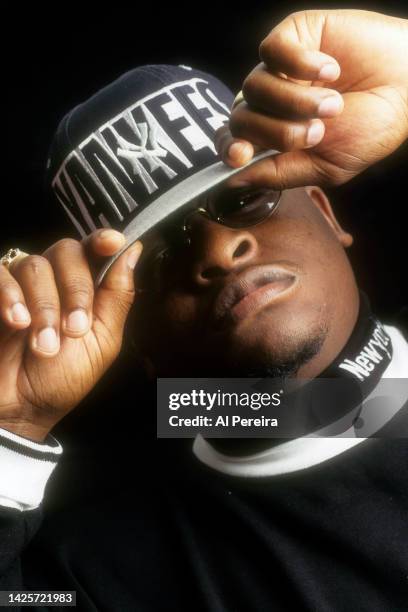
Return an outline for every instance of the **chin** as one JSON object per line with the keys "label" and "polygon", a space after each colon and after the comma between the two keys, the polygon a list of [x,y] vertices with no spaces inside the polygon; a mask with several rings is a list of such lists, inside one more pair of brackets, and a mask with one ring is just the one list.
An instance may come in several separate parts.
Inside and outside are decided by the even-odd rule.
{"label": "chin", "polygon": [[235,326],[225,335],[216,350],[224,360],[226,371],[236,372],[237,377],[243,372],[260,372],[270,370],[278,372],[290,370],[293,375],[300,367],[319,353],[328,333],[328,323],[322,316],[321,308],[313,307],[309,309],[290,307],[286,304],[284,308],[271,307],[265,308],[252,317]]}

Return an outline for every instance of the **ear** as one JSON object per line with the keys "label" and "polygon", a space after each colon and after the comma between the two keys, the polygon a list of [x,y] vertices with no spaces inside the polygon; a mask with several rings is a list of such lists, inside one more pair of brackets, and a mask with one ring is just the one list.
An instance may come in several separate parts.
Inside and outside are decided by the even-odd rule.
{"label": "ear", "polygon": [[343,230],[338,221],[334,213],[329,200],[323,191],[318,186],[306,186],[305,190],[310,199],[316,206],[336,235],[339,241],[345,249],[349,247],[353,244],[353,236],[349,233]]}

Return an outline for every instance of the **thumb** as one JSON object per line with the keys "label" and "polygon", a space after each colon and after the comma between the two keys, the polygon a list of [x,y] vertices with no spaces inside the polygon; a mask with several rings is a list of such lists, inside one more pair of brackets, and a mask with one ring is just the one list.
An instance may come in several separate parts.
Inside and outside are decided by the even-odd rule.
{"label": "thumb", "polygon": [[231,188],[248,186],[269,188],[277,190],[283,190],[308,185],[317,185],[324,186],[337,184],[335,171],[329,167],[325,170],[319,166],[311,152],[302,150],[283,153],[263,159],[244,169],[229,180],[228,184]]}
{"label": "thumb", "polygon": [[94,302],[94,313],[95,319],[103,324],[104,328],[109,330],[111,336],[121,342],[125,323],[130,309],[133,303],[135,294],[134,277],[134,269],[140,257],[143,248],[141,242],[137,241],[116,260],[106,275],[101,285],[96,292]]}

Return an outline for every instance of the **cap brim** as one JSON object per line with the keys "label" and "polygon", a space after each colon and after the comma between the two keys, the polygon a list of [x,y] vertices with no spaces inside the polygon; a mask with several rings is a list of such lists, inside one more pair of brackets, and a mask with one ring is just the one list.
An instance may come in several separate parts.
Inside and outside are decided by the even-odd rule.
{"label": "cap brim", "polygon": [[105,263],[98,275],[96,281],[97,286],[101,283],[104,277],[116,259],[134,243],[160,222],[207,191],[260,160],[277,154],[277,150],[267,150],[258,154],[247,164],[238,168],[231,168],[220,161],[192,175],[169,190],[151,203],[136,216],[123,231],[126,238],[126,242],[122,249]]}

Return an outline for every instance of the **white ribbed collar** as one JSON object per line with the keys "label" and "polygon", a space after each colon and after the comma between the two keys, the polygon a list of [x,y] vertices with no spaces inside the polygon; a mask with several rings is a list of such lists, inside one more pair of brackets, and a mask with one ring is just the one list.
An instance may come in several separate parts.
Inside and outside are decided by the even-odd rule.
{"label": "white ribbed collar", "polygon": [[[218,471],[232,476],[247,477],[262,477],[286,474],[308,468],[328,460],[352,448],[368,439],[363,437],[350,437],[350,432],[346,432],[340,437],[332,437],[326,438],[311,436],[307,436],[293,440],[267,450],[249,456],[241,457],[227,456],[215,450],[213,446],[200,435],[196,437],[193,446],[193,452],[202,463]],[[384,326],[391,339],[393,347],[393,357],[383,374],[382,378],[408,378],[408,343],[397,328],[390,326]],[[408,395],[400,399],[399,406],[395,405],[394,415],[386,412],[383,423],[377,421],[377,431],[396,414],[408,399]],[[375,396],[376,389],[366,398],[366,403]]]}

